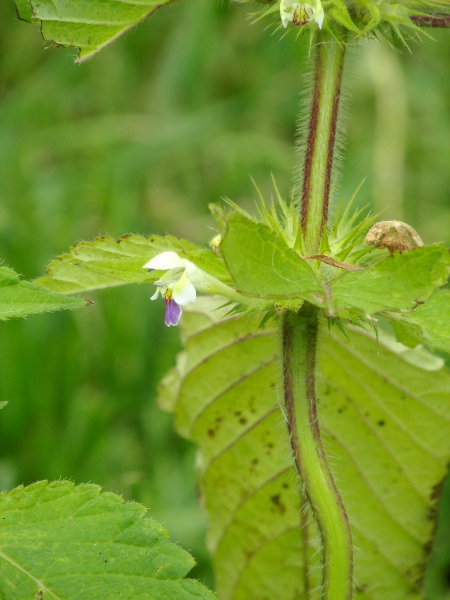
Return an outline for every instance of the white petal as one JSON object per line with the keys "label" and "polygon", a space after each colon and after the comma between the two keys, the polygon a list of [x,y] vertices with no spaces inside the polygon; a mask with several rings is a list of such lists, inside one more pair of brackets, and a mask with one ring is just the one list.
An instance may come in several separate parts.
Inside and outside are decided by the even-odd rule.
{"label": "white petal", "polygon": [[315,15],[314,19],[319,26],[320,30],[322,27],[324,19],[324,13],[323,8],[320,2],[318,2],[315,11]]}
{"label": "white petal", "polygon": [[162,295],[162,290],[159,288],[157,288],[155,293],[154,294],[150,299],[152,300],[156,300],[158,297],[160,293],[160,291]]}
{"label": "white petal", "polygon": [[285,0],[281,0],[280,5],[280,15],[282,23],[284,28],[286,28],[289,22],[292,22],[294,10],[291,2]]}
{"label": "white petal", "polygon": [[143,268],[158,270],[167,270],[175,268],[185,268],[188,261],[179,257],[178,254],[172,251],[168,251],[157,255],[145,264]]}
{"label": "white petal", "polygon": [[199,270],[198,267],[188,260],[186,259],[182,259],[187,273],[189,274]]}
{"label": "white petal", "polygon": [[172,296],[176,303],[182,306],[192,302],[195,302],[196,298],[196,290],[193,284],[189,280],[185,272],[172,289]]}

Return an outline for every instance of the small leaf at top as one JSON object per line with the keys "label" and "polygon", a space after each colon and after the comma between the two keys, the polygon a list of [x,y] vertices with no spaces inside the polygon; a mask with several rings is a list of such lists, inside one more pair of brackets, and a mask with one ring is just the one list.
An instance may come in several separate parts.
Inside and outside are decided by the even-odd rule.
{"label": "small leaf at top", "polygon": [[238,291],[248,296],[265,298],[282,299],[304,299],[321,306],[323,302],[324,291],[310,266],[293,250],[287,246],[283,239],[267,226],[256,222],[240,214],[232,212],[228,215],[226,232],[220,246],[221,251],[228,269],[236,284]]}
{"label": "small leaf at top", "polygon": [[150,0],[140,0],[136,2],[131,2],[124,0],[46,0],[16,0],[19,15],[26,20],[30,20],[31,12],[28,7],[31,2],[33,21],[40,22],[42,34],[45,40],[66,47],[75,47],[79,49],[79,56],[77,62],[83,62],[141,22],[163,5],[174,0],[161,0],[157,2]]}
{"label": "small leaf at top", "polygon": [[400,253],[395,253],[366,270],[347,272],[330,283],[333,298],[332,303],[335,310],[350,308],[355,308],[369,314],[384,311],[405,311],[414,309],[419,304],[424,302],[441,286],[447,281],[450,262],[448,249],[442,244],[435,244]]}
{"label": "small leaf at top", "polygon": [[6,267],[0,267],[0,320],[7,320],[14,317],[23,317],[29,314],[34,314],[67,309],[74,309],[86,306],[87,302],[85,299],[77,298],[69,298],[47,290],[42,289],[41,287],[31,282],[20,280],[18,275],[12,270]]}
{"label": "small leaf at top", "polygon": [[146,515],[148,509],[136,503],[126,502],[119,496],[111,493],[103,493],[97,485],[75,485],[69,481],[41,482],[25,487],[21,486],[10,492],[0,494],[0,597],[5,600],[38,599],[95,600],[110,598],[168,600],[213,600],[215,595],[198,582],[184,578],[196,562],[189,554],[168,540],[168,534],[164,527]]}

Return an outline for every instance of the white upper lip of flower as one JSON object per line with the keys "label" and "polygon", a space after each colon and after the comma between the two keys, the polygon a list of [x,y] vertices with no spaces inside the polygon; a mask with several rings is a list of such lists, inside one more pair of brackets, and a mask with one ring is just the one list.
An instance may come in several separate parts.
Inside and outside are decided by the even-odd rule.
{"label": "white upper lip of flower", "polygon": [[292,22],[298,25],[304,25],[312,21],[316,23],[321,30],[324,19],[324,12],[320,0],[313,1],[313,4],[306,3],[304,4],[291,0],[281,0],[280,5],[280,14],[283,26],[286,28],[288,23]]}
{"label": "white upper lip of flower", "polygon": [[182,258],[176,253],[172,251],[166,251],[156,256],[145,264],[144,267],[150,270],[165,270],[166,272],[159,280],[155,282],[157,289],[151,299],[153,300],[157,298],[159,294],[164,296],[168,289],[172,292],[171,297],[178,305],[182,306],[190,303],[196,301],[196,289],[188,276],[194,276],[199,269],[191,262]]}

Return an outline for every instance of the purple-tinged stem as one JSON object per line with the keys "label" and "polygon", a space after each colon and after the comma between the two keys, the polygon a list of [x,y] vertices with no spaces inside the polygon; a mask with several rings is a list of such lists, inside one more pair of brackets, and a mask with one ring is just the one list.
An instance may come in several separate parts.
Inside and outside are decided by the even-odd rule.
{"label": "purple-tinged stem", "polygon": [[[295,465],[308,500],[319,527],[323,549],[323,559],[322,596],[323,600],[351,600],[353,587],[353,551],[351,533],[347,515],[329,467],[322,443],[317,410],[315,374],[316,368],[316,352],[318,332],[318,308],[306,303],[298,313],[286,312],[283,318],[282,331],[282,342],[284,402],[288,431]],[[308,597],[307,579],[303,585],[306,597]],[[308,573],[308,565],[304,565],[304,572]]]}
{"label": "purple-tinged stem", "polygon": [[450,28],[450,14],[439,14],[434,14],[420,16],[416,15],[410,17],[415,24],[420,27],[446,28]]}
{"label": "purple-tinged stem", "polygon": [[319,254],[322,236],[328,220],[328,209],[335,151],[345,46],[337,42],[324,33],[319,33],[315,62],[313,91],[309,111],[309,118],[306,145],[303,162],[301,166],[301,195],[300,218],[304,241],[304,249],[306,254]]}

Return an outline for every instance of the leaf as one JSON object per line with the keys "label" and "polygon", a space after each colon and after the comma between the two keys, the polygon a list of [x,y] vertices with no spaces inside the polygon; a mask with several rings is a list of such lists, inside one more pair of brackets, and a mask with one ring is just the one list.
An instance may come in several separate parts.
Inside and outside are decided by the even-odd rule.
{"label": "leaf", "polygon": [[111,493],[102,493],[100,487],[93,485],[75,485],[69,481],[41,482],[25,487],[21,486],[10,492],[0,494],[0,595],[4,600],[49,599],[74,599],[127,598],[163,600],[170,598],[182,600],[212,600],[215,596],[198,582],[183,578],[194,565],[194,559],[186,552],[168,540],[168,533],[160,524],[147,516],[145,507],[136,503],[125,503],[121,497]]}
{"label": "leaf", "polygon": [[450,262],[448,249],[442,244],[434,244],[405,252],[392,254],[372,267],[365,270],[348,272],[331,282],[330,286],[333,297],[333,306],[336,311],[348,308],[356,308],[369,314],[389,310],[395,311],[404,310],[412,310],[420,303],[425,301],[441,286],[447,281]]}
{"label": "leaf", "polygon": [[[317,532],[312,518],[306,519],[307,546],[301,530],[301,486],[293,468],[285,421],[279,404],[278,332],[272,327],[256,328],[256,321],[229,317],[217,323],[213,299],[203,299],[186,309],[181,322],[185,337],[185,348],[175,368],[161,384],[160,393],[165,407],[174,410],[178,431],[199,445],[198,465],[201,492],[211,522],[207,543],[213,552],[218,595],[222,600],[271,599],[295,600],[304,596],[304,579],[309,578],[311,600],[320,598]],[[421,581],[435,525],[437,496],[450,456],[450,374],[446,369],[425,370],[411,364],[413,350],[405,357],[396,353],[391,346],[366,333],[348,329],[348,340],[336,329],[323,324],[318,342],[318,412],[327,455],[350,520],[355,549],[355,600],[421,599]]]}
{"label": "leaf", "polygon": [[334,6],[331,7],[329,12],[333,19],[342,25],[347,29],[356,33],[359,34],[360,30],[353,22],[351,18],[346,5],[342,2],[335,2]]}
{"label": "leaf", "polygon": [[422,341],[433,349],[439,350],[450,353],[450,289],[438,290],[425,304],[420,305],[413,311],[407,314],[396,317],[400,321],[396,321],[405,329],[407,334],[414,337],[417,343]]}
{"label": "leaf", "polygon": [[[31,0],[32,14],[40,22],[42,34],[45,40],[66,47],[75,47],[79,49],[78,63],[83,62],[114,41],[133,27],[140,23],[162,6],[174,0],[163,0],[158,2],[147,0],[137,0],[132,2],[125,0]],[[26,18],[28,14],[27,2],[23,0],[15,0],[21,18]]]}
{"label": "leaf", "polygon": [[220,249],[230,273],[234,280],[238,290],[242,293],[254,297],[277,299],[307,299],[315,304],[322,305],[324,298],[324,291],[310,266],[293,250],[287,246],[283,239],[267,226],[256,222],[236,212],[231,212],[227,218],[227,228],[223,239],[220,245]]}
{"label": "leaf", "polygon": [[12,270],[4,266],[0,266],[0,320],[7,320],[14,317],[23,317],[29,314],[33,314],[56,311],[59,310],[79,308],[87,305],[87,300],[78,298],[70,298],[45,290],[33,283],[26,281],[20,280],[18,275]]}
{"label": "leaf", "polygon": [[15,0],[18,15],[21,20],[24,20],[30,23],[39,23],[39,21],[33,17],[33,14],[30,2],[30,0]]}
{"label": "leaf", "polygon": [[71,247],[70,254],[64,254],[51,262],[46,270],[46,276],[35,281],[38,286],[64,294],[104,288],[133,283],[151,283],[157,280],[162,272],[156,271],[149,273],[142,267],[152,257],[167,250],[173,250],[182,257],[188,259],[209,274],[225,283],[232,283],[223,262],[214,252],[199,247],[189,242],[170,236],[151,236],[147,238],[139,235],[126,235],[116,239],[109,237],[99,237],[91,242],[80,242]]}

